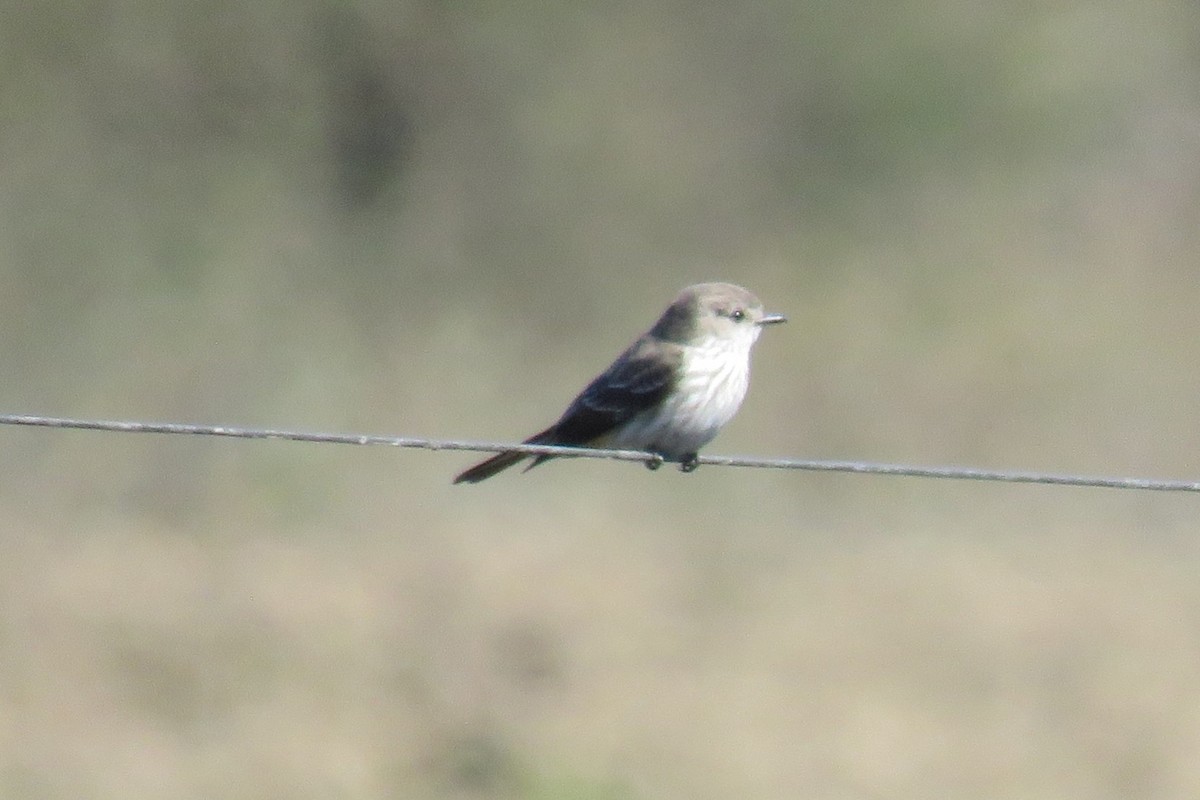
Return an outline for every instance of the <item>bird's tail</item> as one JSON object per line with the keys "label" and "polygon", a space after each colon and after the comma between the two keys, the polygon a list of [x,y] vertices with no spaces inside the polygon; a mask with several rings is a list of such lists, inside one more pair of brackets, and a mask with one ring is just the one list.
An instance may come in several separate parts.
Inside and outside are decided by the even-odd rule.
{"label": "bird's tail", "polygon": [[[464,471],[455,477],[453,483],[478,483],[530,457],[530,454],[510,451],[499,453]],[[523,444],[554,444],[555,428],[551,427],[525,440]],[[534,460],[527,470],[553,457],[549,455],[533,456]]]}

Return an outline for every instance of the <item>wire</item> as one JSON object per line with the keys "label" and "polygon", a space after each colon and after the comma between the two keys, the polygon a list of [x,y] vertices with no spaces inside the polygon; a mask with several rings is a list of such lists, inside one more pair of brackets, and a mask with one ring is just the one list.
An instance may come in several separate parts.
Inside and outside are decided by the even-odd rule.
{"label": "wire", "polygon": [[[509,443],[487,442],[361,434],[343,434],[196,424],[80,419],[0,413],[0,425],[10,425],[117,432],[211,436],[245,439],[270,439],[333,444],[378,445],[406,448],[484,452],[518,452],[527,454],[637,461],[656,467],[664,462],[662,456],[648,452]],[[965,480],[1174,492],[1200,492],[1200,482],[1129,477],[1106,477],[1013,470],[996,470],[951,466],[925,466],[852,461],[738,457],[700,455],[697,463],[708,466],[798,470]]]}

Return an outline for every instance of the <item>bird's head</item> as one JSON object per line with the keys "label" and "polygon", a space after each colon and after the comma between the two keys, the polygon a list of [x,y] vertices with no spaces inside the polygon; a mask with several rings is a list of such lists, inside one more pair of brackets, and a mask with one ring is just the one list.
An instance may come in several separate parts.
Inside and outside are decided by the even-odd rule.
{"label": "bird's head", "polygon": [[651,334],[665,340],[681,344],[726,343],[734,347],[749,347],[756,341],[764,326],[785,322],[786,318],[778,314],[769,314],[755,295],[742,287],[727,283],[702,283],[685,288],[666,311],[652,330]]}

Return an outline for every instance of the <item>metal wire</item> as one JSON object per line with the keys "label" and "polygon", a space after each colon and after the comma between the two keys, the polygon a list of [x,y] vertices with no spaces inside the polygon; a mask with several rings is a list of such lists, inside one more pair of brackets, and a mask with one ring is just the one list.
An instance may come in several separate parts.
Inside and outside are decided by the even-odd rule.
{"label": "metal wire", "polygon": [[[641,462],[657,466],[664,461],[659,455],[647,452],[508,443],[359,434],[344,434],[197,424],[81,419],[0,413],[0,425],[10,425],[117,432],[211,436],[245,439],[271,439],[331,444],[378,445],[406,448],[487,452],[515,452],[581,458],[597,458]],[[1129,477],[1104,477],[1017,470],[995,470],[953,466],[927,466],[850,461],[716,456],[700,455],[697,463],[709,466],[800,470],[913,477],[1174,492],[1200,492],[1200,482]]]}

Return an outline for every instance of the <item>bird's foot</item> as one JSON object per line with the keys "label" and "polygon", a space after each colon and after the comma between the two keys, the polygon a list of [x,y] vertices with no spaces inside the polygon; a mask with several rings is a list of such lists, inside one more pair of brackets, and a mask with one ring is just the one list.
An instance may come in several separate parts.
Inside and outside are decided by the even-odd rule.
{"label": "bird's foot", "polygon": [[658,469],[665,462],[662,456],[658,454],[655,454],[644,462],[647,469],[653,471]]}
{"label": "bird's foot", "polygon": [[680,472],[689,473],[695,471],[699,465],[698,454],[694,453],[690,453],[682,457],[680,461]]}

